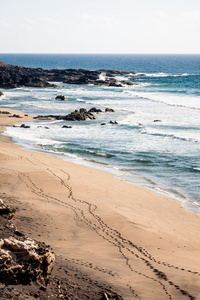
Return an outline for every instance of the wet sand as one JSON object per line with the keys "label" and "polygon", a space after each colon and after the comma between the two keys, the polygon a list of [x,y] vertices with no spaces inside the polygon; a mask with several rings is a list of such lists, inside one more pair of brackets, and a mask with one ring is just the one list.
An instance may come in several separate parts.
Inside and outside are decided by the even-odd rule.
{"label": "wet sand", "polygon": [[[50,155],[26,150],[15,144],[8,136],[0,135],[0,197],[5,199],[17,209],[14,220],[18,229],[34,239],[43,241],[54,249],[59,267],[54,270],[58,275],[67,276],[70,267],[76,274],[76,282],[82,280],[86,284],[103,288],[110,288],[125,299],[200,299],[200,216],[186,211],[179,202],[148,190],[125,182],[108,173],[71,163]],[[0,113],[0,132],[4,131],[6,126],[11,126],[17,122],[22,122],[32,119],[20,113],[11,111],[11,115],[18,114],[23,118],[10,117],[10,115]],[[1,108],[1,112],[10,110]],[[84,299],[83,295],[79,295],[79,299]]]}

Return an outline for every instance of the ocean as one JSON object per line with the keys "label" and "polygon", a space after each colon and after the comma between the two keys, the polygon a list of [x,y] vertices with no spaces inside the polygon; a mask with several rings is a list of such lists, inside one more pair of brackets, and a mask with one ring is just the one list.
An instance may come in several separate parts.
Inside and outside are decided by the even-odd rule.
{"label": "ocean", "polygon": [[[200,55],[140,55],[54,54],[0,54],[0,60],[10,64],[48,69],[69,69],[69,68],[94,70],[101,69],[109,69],[129,71],[128,79],[133,80],[138,85],[118,87],[110,87],[86,85],[74,85],[59,83],[57,88],[20,88],[8,90],[0,90],[5,94],[0,99],[0,106],[17,110],[31,115],[60,114],[64,115],[81,108],[89,109],[95,107],[104,111],[97,115],[98,119],[94,120],[78,122],[56,121],[34,121],[30,123],[31,128],[26,130],[18,127],[11,127],[7,128],[6,134],[12,136],[17,142],[30,149],[36,149],[56,155],[70,161],[107,171],[113,174],[117,177],[167,195],[181,201],[185,208],[199,214],[200,210]],[[61,94],[67,97],[65,101],[54,100],[56,96]],[[113,113],[105,113],[105,107],[114,109]],[[65,124],[73,127],[67,129],[61,128]],[[110,121],[117,121],[117,124],[110,124]],[[127,79],[120,75],[119,80]],[[135,76],[134,71],[138,72]]]}

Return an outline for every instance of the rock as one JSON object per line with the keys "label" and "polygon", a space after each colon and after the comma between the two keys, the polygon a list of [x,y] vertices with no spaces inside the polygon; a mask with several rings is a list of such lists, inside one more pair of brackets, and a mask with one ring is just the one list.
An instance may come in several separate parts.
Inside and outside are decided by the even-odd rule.
{"label": "rock", "polygon": [[[52,118],[53,117],[45,116],[37,116],[33,117],[33,119],[42,120],[51,120]],[[40,127],[41,127],[41,126],[40,125]]]}
{"label": "rock", "polygon": [[163,122],[160,120],[155,120],[152,122]]}
{"label": "rock", "polygon": [[[80,113],[87,113],[87,110],[84,108],[82,108],[78,111],[80,111]],[[77,112],[77,111],[76,110],[76,112]]]}
{"label": "rock", "polygon": [[114,112],[114,110],[110,108],[107,108],[106,107],[105,112]]}
{"label": "rock", "polygon": [[100,124],[102,125],[102,126],[107,124],[104,122]]}
{"label": "rock", "polygon": [[0,230],[1,234],[0,245],[0,282],[6,284],[27,284],[33,281],[38,280],[45,283],[48,279],[51,273],[54,266],[55,260],[55,256],[51,248],[43,243],[36,241],[24,236],[24,234],[18,231],[13,223],[11,222],[11,218],[14,216],[15,210],[11,209],[9,206],[5,205],[2,199],[0,199]]}
{"label": "rock", "polygon": [[23,124],[19,127],[22,128],[30,128],[30,126],[28,125]]}
{"label": "rock", "polygon": [[65,96],[63,95],[60,95],[56,96],[55,100],[63,100],[61,101],[65,100]]}
{"label": "rock", "polygon": [[11,116],[8,117],[22,118],[20,115],[14,114]]}
{"label": "rock", "polygon": [[16,210],[12,209],[8,206],[3,203],[2,199],[0,199],[0,214],[1,216],[5,216],[6,214],[7,219],[10,220],[13,218],[15,211]]}
{"label": "rock", "polygon": [[72,128],[72,126],[63,125],[62,128]]}
{"label": "rock", "polygon": [[87,112],[95,113],[99,113],[103,111],[100,109],[98,109],[94,107],[92,108]]}
{"label": "rock", "polygon": [[0,94],[0,96],[3,96],[4,95],[1,91]]}
{"label": "rock", "polygon": [[108,123],[113,124],[118,124],[118,122],[116,121],[112,121],[112,120]]}
{"label": "rock", "polygon": [[[128,76],[130,72],[126,72],[113,70],[99,70],[69,69],[57,69],[45,70],[41,68],[30,68],[22,67],[0,63],[0,88],[13,88],[25,86],[42,87],[55,87],[57,86],[48,82],[61,82],[71,84],[89,84],[98,85],[113,86],[120,87],[126,85],[133,85],[132,81],[128,81]],[[127,76],[127,81],[119,81],[114,77],[117,75],[122,75]],[[55,100],[65,100],[63,95],[58,95]],[[105,80],[100,80],[100,74],[105,73]]]}
{"label": "rock", "polygon": [[10,112],[6,111],[0,111],[0,114],[10,114]]}
{"label": "rock", "polygon": [[73,112],[64,117],[63,119],[69,121],[80,121],[96,119],[96,118],[93,114],[89,112],[85,109],[81,109],[79,110],[80,111],[76,110]]}
{"label": "rock", "polygon": [[8,237],[10,238],[1,239],[0,244],[0,266],[1,264],[0,273],[0,280],[9,283],[20,283],[27,284],[38,279],[46,279],[52,271],[55,261],[55,256],[50,248],[44,244],[37,242],[28,238],[23,241],[17,239],[13,237]]}

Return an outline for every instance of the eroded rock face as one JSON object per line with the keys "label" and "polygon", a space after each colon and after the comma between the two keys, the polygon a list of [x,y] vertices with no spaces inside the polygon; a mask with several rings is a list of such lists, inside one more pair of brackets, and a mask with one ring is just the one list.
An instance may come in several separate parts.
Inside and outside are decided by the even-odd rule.
{"label": "eroded rock face", "polygon": [[10,238],[0,240],[0,279],[7,282],[18,283],[28,283],[36,280],[40,278],[45,280],[51,272],[53,268],[55,261],[55,257],[51,249],[44,244],[35,241],[27,238],[23,242],[13,237],[8,237]]}
{"label": "eroded rock face", "polygon": [[41,280],[45,282],[48,278],[54,266],[55,260],[55,256],[51,248],[43,243],[31,239],[26,237],[16,229],[16,227],[10,221],[14,214],[14,210],[4,204],[0,198],[0,228],[1,232],[0,237],[0,282],[11,284],[20,284],[18,283],[27,284],[32,281]]}

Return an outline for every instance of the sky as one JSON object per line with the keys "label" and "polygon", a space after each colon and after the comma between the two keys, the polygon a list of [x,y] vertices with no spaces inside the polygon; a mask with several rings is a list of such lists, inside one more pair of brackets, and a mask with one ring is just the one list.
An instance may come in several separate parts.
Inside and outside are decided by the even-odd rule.
{"label": "sky", "polygon": [[200,0],[0,0],[0,53],[93,53],[156,54],[200,54]]}

